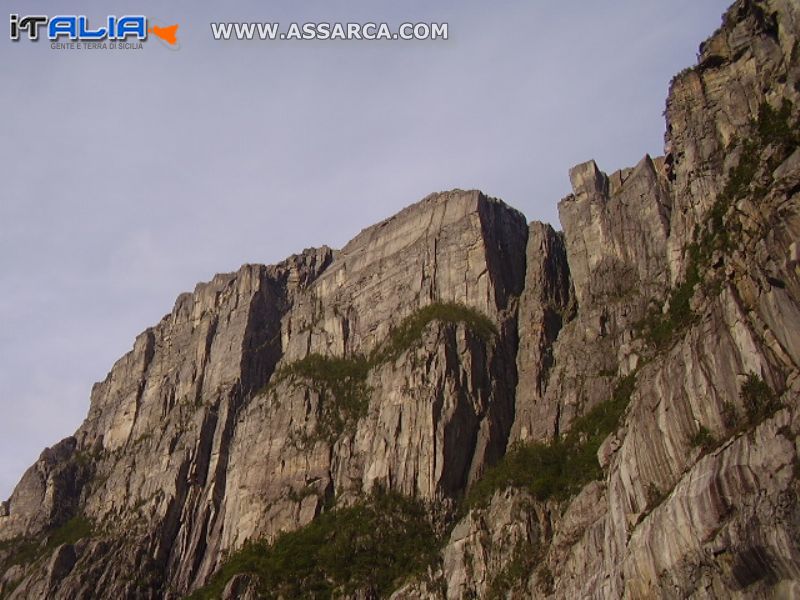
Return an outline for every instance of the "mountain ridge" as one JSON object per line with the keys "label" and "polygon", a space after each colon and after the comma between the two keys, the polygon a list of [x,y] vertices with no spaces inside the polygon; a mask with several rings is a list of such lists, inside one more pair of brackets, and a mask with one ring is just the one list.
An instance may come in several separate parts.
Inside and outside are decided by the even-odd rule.
{"label": "mountain ridge", "polygon": [[[475,190],[435,193],[358,234],[340,250],[310,248],[275,265],[246,265],[179,296],[171,313],[145,332],[92,391],[89,415],[76,433],[42,454],[0,509],[0,596],[13,598],[182,597],[194,591],[228,598],[312,594],[358,598],[577,597],[767,597],[799,593],[800,551],[797,547],[800,360],[800,149],[800,9],[790,0],[737,0],[700,53],[697,66],[675,76],[667,99],[665,155],[606,176],[592,160],[570,169],[573,193],[558,204],[563,233]],[[380,548],[410,548],[433,535],[437,552],[396,572],[381,556]],[[342,542],[348,566],[319,551],[319,544],[362,539],[376,563]],[[379,544],[352,519],[375,519],[379,505],[393,535]]]}

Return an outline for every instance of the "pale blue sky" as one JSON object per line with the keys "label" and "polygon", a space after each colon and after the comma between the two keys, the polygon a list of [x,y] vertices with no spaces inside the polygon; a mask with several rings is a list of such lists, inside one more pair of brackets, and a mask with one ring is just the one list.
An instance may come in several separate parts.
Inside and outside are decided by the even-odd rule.
{"label": "pale blue sky", "polygon": [[[87,412],[90,388],[132,344],[135,335],[169,311],[178,293],[245,262],[273,263],[307,246],[342,245],[358,231],[436,190],[477,187],[521,209],[529,218],[557,223],[556,202],[569,191],[567,169],[592,157],[607,171],[635,164],[645,153],[660,154],[663,146],[663,109],[670,77],[694,61],[699,43],[718,27],[728,0],[497,1],[303,0],[223,2],[191,1],[73,2],[69,8],[94,18],[136,12],[180,25],[181,51],[171,52],[153,42],[137,53],[53,51],[48,44],[2,41],[0,106],[5,116],[0,153],[0,173],[4,182],[0,211],[0,498],[4,498],[44,447],[73,432]],[[212,21],[447,21],[451,39],[438,42],[213,42],[208,24]],[[38,2],[36,13],[64,12],[63,3]],[[30,13],[30,2],[6,2],[9,12]]]}

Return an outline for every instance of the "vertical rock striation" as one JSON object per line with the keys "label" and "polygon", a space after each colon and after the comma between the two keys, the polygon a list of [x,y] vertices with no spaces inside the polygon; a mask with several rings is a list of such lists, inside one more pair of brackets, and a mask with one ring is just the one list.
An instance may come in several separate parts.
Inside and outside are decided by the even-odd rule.
{"label": "vertical rock striation", "polygon": [[[304,528],[333,507],[355,506],[374,493],[396,493],[423,503],[444,544],[426,573],[395,582],[393,598],[542,597],[567,598],[644,598],[789,597],[800,594],[798,487],[800,324],[800,9],[794,0],[738,0],[725,15],[722,27],[701,47],[698,65],[673,79],[667,104],[666,155],[607,175],[591,160],[570,170],[573,192],[559,204],[562,233],[476,191],[436,193],[361,233],[341,250],[311,249],[273,266],[247,265],[179,297],[172,312],[137,338],[133,348],[92,391],[88,417],[75,434],[45,451],[0,508],[0,597],[27,598],[136,598],[179,598],[207,583],[248,543]],[[234,572],[219,589],[225,598],[258,596],[258,574]],[[341,595],[369,599],[378,592],[360,588]]]}
{"label": "vertical rock striation", "polygon": [[[797,343],[800,303],[796,250],[800,209],[800,163],[797,132],[800,82],[797,3],[777,1],[736,2],[724,17],[723,26],[701,49],[698,66],[675,77],[667,104],[667,157],[607,177],[590,162],[571,170],[574,193],[560,204],[567,259],[577,307],[552,344],[552,367],[537,346],[541,329],[533,326],[520,340],[520,382],[532,373],[548,375],[535,418],[519,409],[530,389],[518,391],[517,437],[541,441],[568,430],[576,417],[612,394],[607,382],[626,374],[636,378],[630,404],[621,424],[599,448],[603,480],[589,484],[572,499],[554,505],[532,497],[525,517],[540,515],[553,529],[530,527],[524,518],[514,522],[524,547],[536,560],[522,563],[521,576],[509,584],[507,566],[517,564],[505,545],[491,540],[493,532],[508,530],[508,491],[497,493],[488,506],[476,508],[454,529],[443,555],[442,579],[453,599],[469,589],[488,596],[494,582],[512,597],[601,598],[647,598],[792,597],[798,594],[798,399]],[[520,314],[526,316],[527,283]],[[469,555],[459,549],[472,544]]]}
{"label": "vertical rock striation", "polygon": [[[59,589],[66,596],[87,594],[98,580],[121,597],[137,590],[122,573],[135,573],[153,593],[177,596],[208,578],[224,555],[251,539],[267,538],[308,523],[333,497],[343,505],[378,486],[423,499],[451,504],[488,461],[498,459],[505,449],[514,414],[517,303],[524,284],[527,226],[523,215],[479,193],[457,191],[433,195],[359,235],[341,251],[309,250],[274,267],[247,265],[235,274],[221,275],[178,299],[171,314],[137,338],[134,347],[93,390],[89,415],[74,437],[47,451],[16,488],[0,521],[0,537],[10,540],[46,534],[80,513],[102,528],[102,534],[78,547],[73,569],[61,569]],[[356,421],[331,432],[324,427],[329,404],[335,410],[348,390],[323,389],[314,372],[302,377],[283,377],[295,364],[316,357],[366,366],[363,384],[355,383],[367,406]],[[376,360],[376,352],[403,320],[425,306],[467,305],[486,317],[496,333],[481,337],[467,321],[431,321],[406,345]],[[41,572],[36,570],[18,585],[16,595],[38,594]],[[129,555],[99,557],[110,545]]]}

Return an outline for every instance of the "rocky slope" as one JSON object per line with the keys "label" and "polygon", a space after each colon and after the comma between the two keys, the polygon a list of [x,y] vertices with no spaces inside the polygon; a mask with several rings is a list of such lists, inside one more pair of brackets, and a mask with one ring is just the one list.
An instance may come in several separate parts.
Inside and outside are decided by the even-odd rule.
{"label": "rocky slope", "polygon": [[559,204],[563,234],[475,191],[437,193],[361,233],[342,250],[310,249],[275,266],[247,265],[179,297],[171,313],[137,338],[133,348],[92,391],[89,415],[75,435],[46,450],[0,507],[0,598],[140,598],[298,596],[429,598],[505,597],[636,598],[789,597],[800,593],[800,510],[798,504],[800,317],[800,9],[794,0],[739,1],[725,15],[723,25],[701,48],[698,65],[674,78],[667,101],[666,156],[606,176],[592,161],[570,170],[574,193]]}

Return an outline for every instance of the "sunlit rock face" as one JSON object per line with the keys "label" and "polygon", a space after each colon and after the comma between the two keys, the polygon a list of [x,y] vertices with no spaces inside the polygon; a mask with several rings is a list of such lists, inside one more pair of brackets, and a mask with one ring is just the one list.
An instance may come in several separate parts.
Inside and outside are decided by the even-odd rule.
{"label": "sunlit rock face", "polygon": [[[416,499],[426,508],[442,544],[430,568],[395,582],[392,598],[768,598],[800,595],[798,484],[800,324],[800,166],[796,124],[800,118],[800,9],[794,0],[739,1],[726,13],[722,28],[701,46],[698,65],[673,79],[668,100],[665,157],[644,157],[635,167],[605,174],[591,160],[570,170],[573,193],[558,204],[563,231],[527,221],[519,212],[479,192],[455,190],[431,195],[360,234],[340,250],[311,248],[274,266],[246,265],[179,296],[171,313],[145,332],[92,390],[88,417],[75,434],[44,451],[0,508],[0,596],[17,598],[123,598],[179,598],[209,583],[231,555],[256,540],[275,541],[282,532],[301,530],[331,508],[355,506],[378,490]],[[529,471],[519,478],[518,448],[572,451],[596,442],[596,473],[532,482]],[[241,572],[219,588],[225,598],[257,598],[258,576]],[[616,403],[619,418],[602,420],[604,409]],[[349,597],[372,598],[375,590],[361,589]]]}

